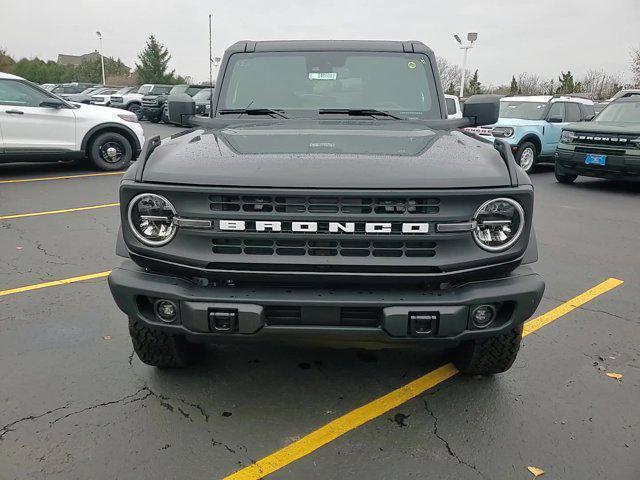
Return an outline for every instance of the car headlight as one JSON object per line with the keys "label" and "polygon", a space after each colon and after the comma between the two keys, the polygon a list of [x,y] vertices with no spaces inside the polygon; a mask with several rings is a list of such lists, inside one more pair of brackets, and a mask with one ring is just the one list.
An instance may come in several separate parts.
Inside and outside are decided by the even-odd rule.
{"label": "car headlight", "polygon": [[482,204],[475,214],[473,219],[475,223],[473,234],[475,240],[478,245],[485,250],[492,252],[497,252],[505,250],[512,246],[518,239],[522,233],[525,223],[525,217],[523,208],[517,201],[507,198],[496,198],[488,201]]}
{"label": "car headlight", "polygon": [[575,133],[571,131],[563,130],[561,134],[561,140],[560,138],[561,143],[570,143],[575,139],[576,135]]}
{"label": "car headlight", "polygon": [[138,119],[136,115],[134,114],[118,114],[118,117],[122,119],[123,120],[130,122],[138,122]]}
{"label": "car headlight", "polygon": [[146,245],[156,247],[164,245],[171,241],[176,234],[177,228],[173,220],[176,212],[172,204],[164,197],[156,194],[148,193],[143,193],[135,197],[130,201],[128,209],[128,221],[133,233],[140,241]]}
{"label": "car headlight", "polygon": [[494,127],[491,131],[493,136],[499,138],[505,138],[512,137],[514,134],[514,128],[510,127]]}

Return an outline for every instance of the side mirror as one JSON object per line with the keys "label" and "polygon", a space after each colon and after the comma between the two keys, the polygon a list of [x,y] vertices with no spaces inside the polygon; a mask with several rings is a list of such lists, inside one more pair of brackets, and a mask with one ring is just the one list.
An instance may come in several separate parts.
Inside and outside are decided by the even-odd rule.
{"label": "side mirror", "polygon": [[498,121],[499,116],[500,104],[499,97],[496,95],[474,95],[465,101],[463,108],[463,117],[469,118],[473,124],[469,126],[478,126],[494,124]]}
{"label": "side mirror", "polygon": [[550,123],[562,123],[563,121],[563,119],[559,117],[550,117],[546,120]]}
{"label": "side mirror", "polygon": [[188,95],[184,93],[168,95],[166,103],[168,111],[168,115],[170,123],[182,126],[191,126],[190,120],[196,113],[196,105],[194,100]]}
{"label": "side mirror", "polygon": [[58,109],[63,108],[67,105],[60,99],[56,98],[48,98],[48,99],[41,102],[39,106],[41,107],[52,108],[56,108]]}

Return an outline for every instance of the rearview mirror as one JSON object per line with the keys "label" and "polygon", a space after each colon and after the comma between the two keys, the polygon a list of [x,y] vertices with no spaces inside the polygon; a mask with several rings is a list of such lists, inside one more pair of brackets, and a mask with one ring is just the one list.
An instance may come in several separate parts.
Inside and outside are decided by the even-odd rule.
{"label": "rearview mirror", "polygon": [[470,119],[472,123],[472,126],[477,126],[488,125],[496,123],[499,117],[500,103],[498,95],[475,95],[467,99],[463,106],[463,116]]}
{"label": "rearview mirror", "polygon": [[169,95],[167,99],[167,105],[169,121],[173,124],[183,126],[190,126],[189,119],[195,115],[196,109],[195,101],[188,95],[184,93]]}
{"label": "rearview mirror", "polygon": [[39,106],[41,107],[52,108],[62,108],[66,106],[66,105],[61,99],[55,98],[49,98],[49,99],[42,101]]}

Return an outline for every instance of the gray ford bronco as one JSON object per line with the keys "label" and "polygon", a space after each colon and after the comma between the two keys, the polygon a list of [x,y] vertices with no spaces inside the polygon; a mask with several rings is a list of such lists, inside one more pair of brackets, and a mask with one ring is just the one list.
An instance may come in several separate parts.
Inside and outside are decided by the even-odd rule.
{"label": "gray ford bronco", "polygon": [[535,311],[543,295],[544,281],[528,266],[538,259],[532,223],[534,191],[529,177],[516,165],[509,147],[500,140],[490,144],[460,128],[495,123],[500,107],[496,96],[475,96],[465,102],[463,119],[449,119],[433,51],[420,42],[362,41],[242,41],[228,48],[221,64],[210,118],[197,117],[191,97],[176,95],[168,98],[170,121],[192,128],[166,139],[150,138],[139,159],[127,172],[120,185],[121,224],[116,253],[126,259],[109,276],[110,289],[120,309],[127,315],[134,348],[141,361],[159,367],[185,367],[201,359],[205,343],[284,341],[364,348],[407,347],[448,349],[459,371],[472,374],[493,374],[507,370],[515,360],[522,337],[522,325]]}

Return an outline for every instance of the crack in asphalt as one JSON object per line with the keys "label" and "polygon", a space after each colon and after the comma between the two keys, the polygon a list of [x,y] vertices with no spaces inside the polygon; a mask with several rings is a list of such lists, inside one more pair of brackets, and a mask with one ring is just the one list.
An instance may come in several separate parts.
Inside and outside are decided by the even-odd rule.
{"label": "crack in asphalt", "polygon": [[[614,317],[631,323],[638,324],[640,320],[625,317],[605,310],[594,309],[588,308],[584,306],[579,306],[573,305],[574,308],[594,313],[600,313]],[[548,295],[544,295],[543,298],[544,298],[556,301],[560,303],[565,303],[568,301],[561,299]]]}
{"label": "crack in asphalt", "polygon": [[[132,394],[123,397],[119,399],[100,403],[86,407],[82,409],[76,411],[70,412],[49,422],[50,426],[51,426],[60,421],[75,415],[80,414],[98,408],[124,402],[135,397],[143,391],[148,390],[145,385]],[[149,395],[141,397],[126,403],[132,403],[136,401],[140,401],[145,399],[149,397]]]}
{"label": "crack in asphalt", "polygon": [[474,471],[483,478],[485,478],[484,474],[478,470],[475,464],[473,465],[460,458],[459,455],[454,452],[449,443],[442,435],[438,433],[438,418],[434,413],[429,407],[426,399],[422,398],[423,403],[426,411],[433,419],[433,433],[444,445],[446,449],[448,454],[455,459],[458,463],[467,467]]}
{"label": "crack in asphalt", "polygon": [[0,428],[0,442],[9,432],[16,431],[12,427],[22,422],[27,421],[32,421],[53,413],[57,411],[62,410],[69,407],[71,403],[68,403],[63,406],[52,409],[37,415],[30,415],[13,421],[1,427]]}

